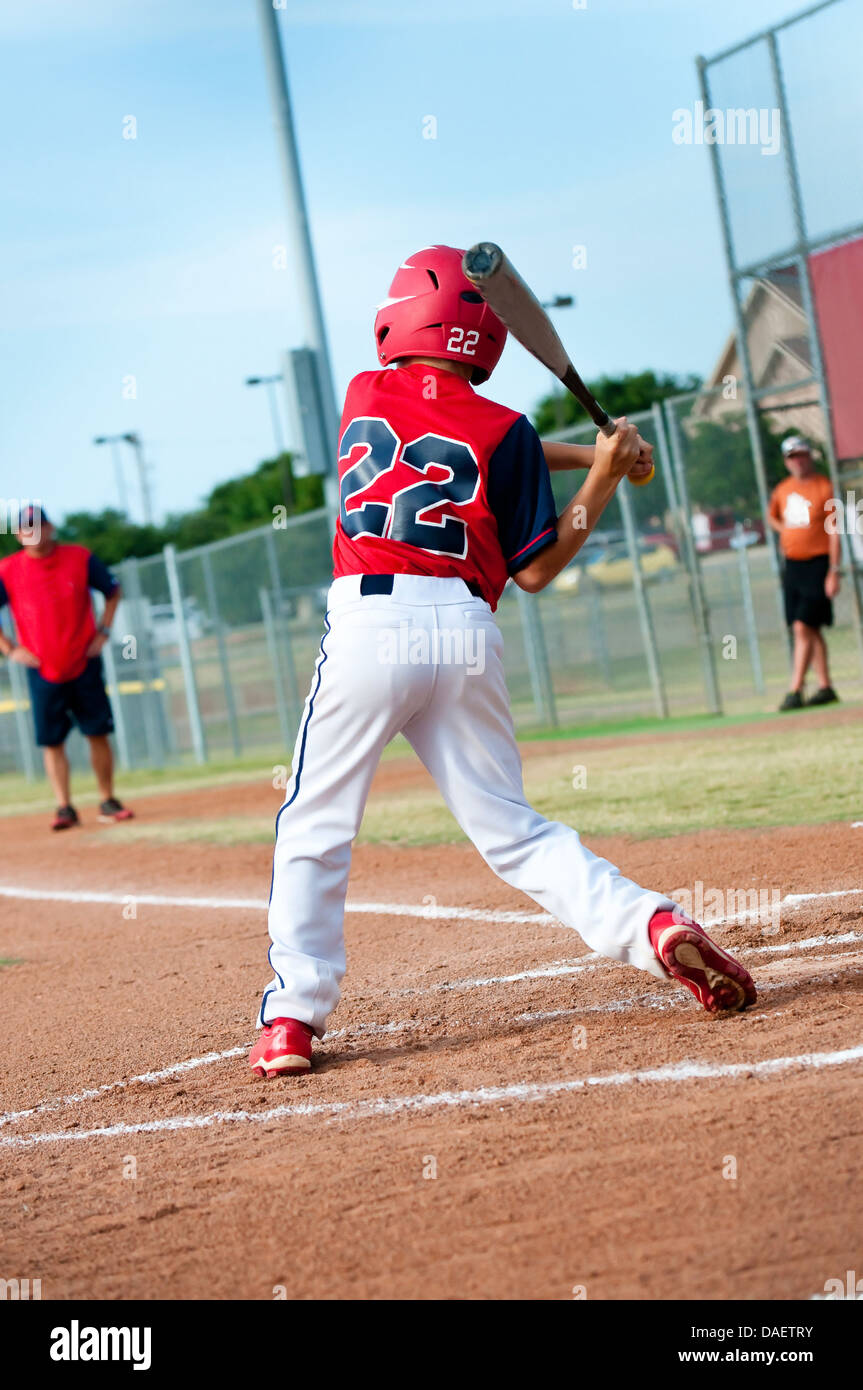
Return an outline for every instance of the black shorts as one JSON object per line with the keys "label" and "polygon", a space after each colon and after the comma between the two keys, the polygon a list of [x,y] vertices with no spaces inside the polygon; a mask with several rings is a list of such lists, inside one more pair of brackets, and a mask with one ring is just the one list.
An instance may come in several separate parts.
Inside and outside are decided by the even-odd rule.
{"label": "black shorts", "polygon": [[796,621],[800,621],[813,628],[833,625],[833,608],[831,600],[825,594],[824,585],[829,569],[829,555],[820,555],[806,560],[786,560],[783,579],[786,622],[790,626]]}
{"label": "black shorts", "polygon": [[39,746],[55,747],[64,743],[74,723],[85,736],[105,735],[114,731],[112,711],[104,683],[101,657],[94,657],[88,661],[83,673],[74,680],[62,683],[48,682],[34,669],[27,670],[31,704],[35,725],[36,741]]}

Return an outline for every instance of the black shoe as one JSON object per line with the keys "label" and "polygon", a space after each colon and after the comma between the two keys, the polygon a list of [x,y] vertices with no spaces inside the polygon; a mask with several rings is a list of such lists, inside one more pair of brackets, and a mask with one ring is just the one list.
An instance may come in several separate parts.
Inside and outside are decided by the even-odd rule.
{"label": "black shoe", "polygon": [[70,805],[56,809],[56,811],[51,826],[52,830],[57,831],[76,826],[80,824],[78,815],[75,809]]}
{"label": "black shoe", "polygon": [[779,711],[786,711],[800,709],[804,707],[804,702],[800,691],[791,691],[785,697],[782,703],[779,707]]}
{"label": "black shoe", "polygon": [[129,820],[133,818],[133,812],[123,806],[121,802],[115,798],[109,798],[101,803],[99,809],[99,822],[108,823]]}
{"label": "black shoe", "polygon": [[838,702],[839,698],[833,687],[828,685],[819,689],[811,698],[806,701],[807,707],[826,705],[831,703]]}

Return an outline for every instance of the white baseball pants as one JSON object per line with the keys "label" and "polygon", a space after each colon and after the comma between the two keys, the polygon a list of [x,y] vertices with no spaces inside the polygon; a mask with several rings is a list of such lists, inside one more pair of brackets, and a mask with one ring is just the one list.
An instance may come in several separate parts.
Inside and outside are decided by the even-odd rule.
{"label": "white baseball pants", "polygon": [[269,917],[270,963],[276,975],[263,996],[258,1023],[285,1016],[306,1022],[320,1038],[338,1001],[345,967],[344,912],[352,847],[382,750],[401,731],[436,781],[452,813],[494,872],[581,936],[592,949],[667,979],[648,941],[647,925],[654,911],[675,906],[666,896],[642,888],[583,846],[575,829],[547,820],[526,803],[502,660],[503,640],[487,602],[473,596],[461,580],[396,575],[392,594],[360,597],[360,576],[336,579],[329,592],[327,626],[294,752],[291,780],[278,816]]}

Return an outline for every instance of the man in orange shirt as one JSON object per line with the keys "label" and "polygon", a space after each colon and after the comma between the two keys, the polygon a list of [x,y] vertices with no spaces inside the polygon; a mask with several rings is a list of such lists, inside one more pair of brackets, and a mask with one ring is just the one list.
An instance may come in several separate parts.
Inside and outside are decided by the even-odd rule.
{"label": "man in orange shirt", "polygon": [[821,629],[833,623],[832,601],[838,592],[840,581],[840,539],[838,529],[826,527],[834,491],[828,478],[816,472],[810,446],[801,436],[791,436],[783,441],[782,454],[790,476],[777,485],[771,496],[768,517],[770,525],[779,534],[784,560],[784,594],[786,619],[794,634],[792,685],[781,706],[781,710],[799,709],[804,705],[803,686],[807,671],[812,665],[819,682],[819,690],[805,703],[810,706],[835,702],[838,697],[830,682],[827,649]]}

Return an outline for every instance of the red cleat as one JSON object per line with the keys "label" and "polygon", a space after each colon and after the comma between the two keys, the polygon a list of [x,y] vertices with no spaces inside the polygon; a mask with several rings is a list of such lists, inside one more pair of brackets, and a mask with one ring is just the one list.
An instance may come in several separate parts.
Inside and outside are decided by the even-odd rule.
{"label": "red cleat", "polygon": [[661,910],[655,913],[648,924],[648,934],[656,955],[670,976],[688,987],[707,1011],[712,1014],[736,1012],[754,1003],[757,997],[755,985],[750,975],[741,964],[715,944],[700,925],[673,912]]}
{"label": "red cleat", "polygon": [[123,805],[117,798],[110,798],[99,804],[99,821],[103,823],[109,823],[126,821],[134,818],[134,813]]}
{"label": "red cleat", "polygon": [[304,1023],[288,1018],[278,1018],[263,1027],[261,1036],[250,1052],[249,1063],[258,1077],[273,1078],[282,1074],[300,1074],[311,1069],[312,1029]]}

